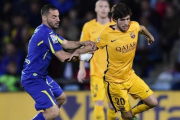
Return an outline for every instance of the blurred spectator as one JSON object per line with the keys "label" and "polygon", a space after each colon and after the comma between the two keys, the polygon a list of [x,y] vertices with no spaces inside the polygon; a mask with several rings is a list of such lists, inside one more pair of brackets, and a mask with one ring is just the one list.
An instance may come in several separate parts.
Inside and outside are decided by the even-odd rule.
{"label": "blurred spectator", "polygon": [[180,27],[180,16],[176,14],[178,13],[177,12],[174,6],[173,5],[169,5],[166,10],[165,18],[163,19],[162,24],[161,39],[160,38],[161,42],[161,46],[163,51],[164,59],[164,64],[167,65],[169,64],[170,60],[170,52],[173,46],[174,42],[174,40],[178,38],[178,31]]}
{"label": "blurred spectator", "polygon": [[24,25],[22,28],[20,35],[20,41],[19,39],[20,43],[17,43],[20,45],[17,45],[21,47],[19,48],[24,51],[26,50],[26,43],[27,45],[34,31],[34,29],[33,29],[29,26],[28,25]]}
{"label": "blurred spectator", "polygon": [[179,14],[180,14],[180,0],[173,0],[173,4],[175,5],[177,9]]}
{"label": "blurred spectator", "polygon": [[140,75],[143,77],[149,77],[149,73],[154,69],[155,64],[161,60],[161,51],[159,45],[159,35],[155,27],[152,26],[147,17],[141,17],[140,20],[140,24],[145,26],[148,30],[153,36],[155,40],[155,42],[150,45],[147,44],[147,40],[146,40],[144,35],[139,34],[138,44],[137,46],[137,50],[135,58],[135,61],[139,64],[141,71]]}
{"label": "blurred spectator", "polygon": [[9,62],[6,67],[6,69],[7,73],[1,76],[0,77],[0,89],[1,89],[0,91],[19,91],[21,87],[19,86],[21,86],[20,83],[20,76],[17,76],[16,71],[17,73],[17,66],[15,62]]}
{"label": "blurred spectator", "polygon": [[165,0],[158,0],[156,4],[155,5],[155,9],[157,12],[161,17],[162,18],[164,18],[165,14],[165,11],[167,7]]}
{"label": "blurred spectator", "polygon": [[69,17],[71,21],[74,25],[78,25],[79,24],[78,13],[76,9],[71,9],[69,12]]}
{"label": "blurred spectator", "polygon": [[10,22],[6,21],[2,22],[1,36],[0,45],[0,59],[1,57],[1,56],[4,50],[4,45],[10,42],[11,40],[11,26]]}
{"label": "blurred spectator", "polygon": [[33,26],[34,30],[38,25],[40,25],[42,21],[41,20],[40,9],[40,5],[37,1],[33,1],[32,3],[31,1],[30,8],[28,15],[28,22],[32,28]]}
{"label": "blurred spectator", "polygon": [[151,8],[155,9],[156,4],[158,0],[150,0],[150,4]]}
{"label": "blurred spectator", "polygon": [[170,72],[166,71],[167,72],[162,72],[157,78],[156,82],[151,86],[152,89],[157,90],[170,90],[171,88],[171,84],[173,80],[173,76]]}
{"label": "blurred spectator", "polygon": [[17,67],[16,72],[15,71],[16,75],[20,75],[21,73],[22,68],[23,64],[23,59],[24,61],[23,57],[24,58],[21,52],[18,51],[16,47],[13,43],[8,43],[6,46],[5,53],[2,57],[2,60],[0,64],[0,76],[8,73],[7,69],[6,69],[9,64],[9,63],[13,62],[16,63]]}
{"label": "blurred spectator", "polygon": [[12,1],[13,5],[13,13],[16,14],[22,14],[27,15],[25,14],[29,13],[29,5],[30,1],[28,0],[14,0]]}
{"label": "blurred spectator", "polygon": [[175,68],[173,73],[174,81],[172,83],[171,89],[174,90],[180,90],[180,62],[176,62],[175,64]]}
{"label": "blurred spectator", "polygon": [[160,30],[161,28],[161,17],[159,15],[155,10],[150,7],[150,3],[149,0],[143,0],[139,3],[141,3],[141,13],[139,17],[140,19],[140,16],[143,16],[148,18],[151,24],[155,27],[156,27],[157,30]]}
{"label": "blurred spectator", "polygon": [[2,6],[2,11],[0,11],[0,22],[1,20],[6,21],[10,21],[11,20],[12,12],[13,8],[12,10],[12,3],[9,1],[5,1],[3,5]]}
{"label": "blurred spectator", "polygon": [[78,0],[79,2],[78,6],[75,7],[78,9],[78,13],[80,18],[84,18],[84,16],[85,16],[90,12],[93,14],[95,14],[94,10],[95,4],[97,0]]}
{"label": "blurred spectator", "polygon": [[89,21],[95,18],[96,17],[94,13],[90,11],[89,10],[81,20],[80,22],[80,26],[79,26],[81,30],[85,22]]}
{"label": "blurred spectator", "polygon": [[175,42],[172,48],[172,50],[170,54],[171,55],[170,58],[170,67],[173,68],[174,68],[173,65],[174,67],[174,63],[179,62],[180,64],[180,27],[179,29],[179,38],[175,40]]}
{"label": "blurred spectator", "polygon": [[18,15],[14,15],[12,20],[13,26],[13,28],[11,33],[12,37],[12,41],[18,45],[19,48],[21,46],[19,45],[21,42],[21,35],[22,29],[26,22],[25,18],[26,17],[20,14],[16,14]]}
{"label": "blurred spectator", "polygon": [[10,22],[6,21],[5,20],[2,24],[2,30],[1,34],[2,40],[1,42],[5,44],[9,42],[10,42],[11,37],[10,39],[11,35],[11,26]]}
{"label": "blurred spectator", "polygon": [[60,16],[62,14],[63,15],[68,12],[73,8],[73,4],[74,4],[73,0],[48,0],[46,1],[53,5],[57,8],[58,8],[58,9],[60,13]]}

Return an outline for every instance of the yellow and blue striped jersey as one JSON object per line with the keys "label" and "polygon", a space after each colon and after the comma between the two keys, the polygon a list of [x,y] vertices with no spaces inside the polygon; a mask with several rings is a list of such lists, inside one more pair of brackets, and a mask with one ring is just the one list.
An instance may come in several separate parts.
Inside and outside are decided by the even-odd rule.
{"label": "yellow and blue striped jersey", "polygon": [[47,73],[47,69],[50,63],[53,53],[63,49],[61,46],[62,41],[63,43],[64,38],[60,36],[44,24],[42,24],[36,28],[29,42],[28,49],[28,53],[24,63],[22,74],[22,80],[23,78],[23,77],[27,77],[32,75],[35,76],[39,75],[42,76],[46,76],[48,72]]}

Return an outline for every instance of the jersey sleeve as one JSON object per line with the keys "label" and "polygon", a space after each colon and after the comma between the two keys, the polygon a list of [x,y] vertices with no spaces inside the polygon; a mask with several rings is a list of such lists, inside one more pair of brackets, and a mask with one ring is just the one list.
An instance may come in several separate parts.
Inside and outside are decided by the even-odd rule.
{"label": "jersey sleeve", "polygon": [[138,32],[139,30],[140,32],[141,28],[138,22],[135,22]]}
{"label": "jersey sleeve", "polygon": [[97,39],[96,41],[95,39],[95,43],[96,45],[99,49],[103,49],[107,44],[107,38],[105,33],[103,32],[102,31],[100,35]]}
{"label": "jersey sleeve", "polygon": [[54,53],[58,51],[63,49],[61,45],[63,43],[64,39],[64,38],[53,33],[54,34],[48,34],[47,39],[47,45],[49,49],[50,49],[52,53]]}
{"label": "jersey sleeve", "polygon": [[89,31],[88,28],[89,30],[87,23],[83,26],[83,28],[81,34],[80,41],[83,41],[90,40],[90,35],[88,31]]}

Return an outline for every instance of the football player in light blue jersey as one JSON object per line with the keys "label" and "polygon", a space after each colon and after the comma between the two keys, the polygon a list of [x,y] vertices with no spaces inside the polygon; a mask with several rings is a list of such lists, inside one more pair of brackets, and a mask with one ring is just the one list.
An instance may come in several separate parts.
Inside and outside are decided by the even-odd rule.
{"label": "football player in light blue jersey", "polygon": [[[58,9],[51,5],[45,5],[41,10],[42,20],[42,24],[36,28],[29,42],[28,50],[28,54],[25,60],[21,78],[21,83],[24,89],[35,101],[35,106],[36,110],[43,110],[43,112],[41,112],[34,117],[33,120],[52,120],[59,116],[59,110],[60,106],[65,102],[66,97],[63,91],[57,83],[49,76],[48,75],[47,69],[49,65],[49,64],[53,54],[54,55],[62,62],[68,61],[68,58],[70,58],[71,54],[62,50],[65,49],[76,49],[82,47],[80,46],[85,46],[89,45],[94,46],[94,43],[89,41],[87,42],[79,42],[69,41],[58,35],[54,30],[58,28],[59,26],[60,19],[59,18],[59,13]],[[79,56],[75,56],[73,60],[70,61],[75,61],[79,60]]]}

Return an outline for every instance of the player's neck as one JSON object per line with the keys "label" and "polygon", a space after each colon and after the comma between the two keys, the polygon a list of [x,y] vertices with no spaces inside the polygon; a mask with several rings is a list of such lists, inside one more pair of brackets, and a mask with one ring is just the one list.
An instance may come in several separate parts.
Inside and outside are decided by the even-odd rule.
{"label": "player's neck", "polygon": [[46,22],[42,22],[42,23],[52,30],[54,31],[55,30],[51,28]]}
{"label": "player's neck", "polygon": [[102,25],[109,23],[107,22],[111,22],[110,21],[109,17],[104,18],[100,17],[97,16],[96,20],[97,18],[97,22],[101,23],[99,24],[104,24]]}
{"label": "player's neck", "polygon": [[125,33],[127,31],[120,30],[122,29],[118,27],[117,24],[114,26],[115,29],[121,32]]}

